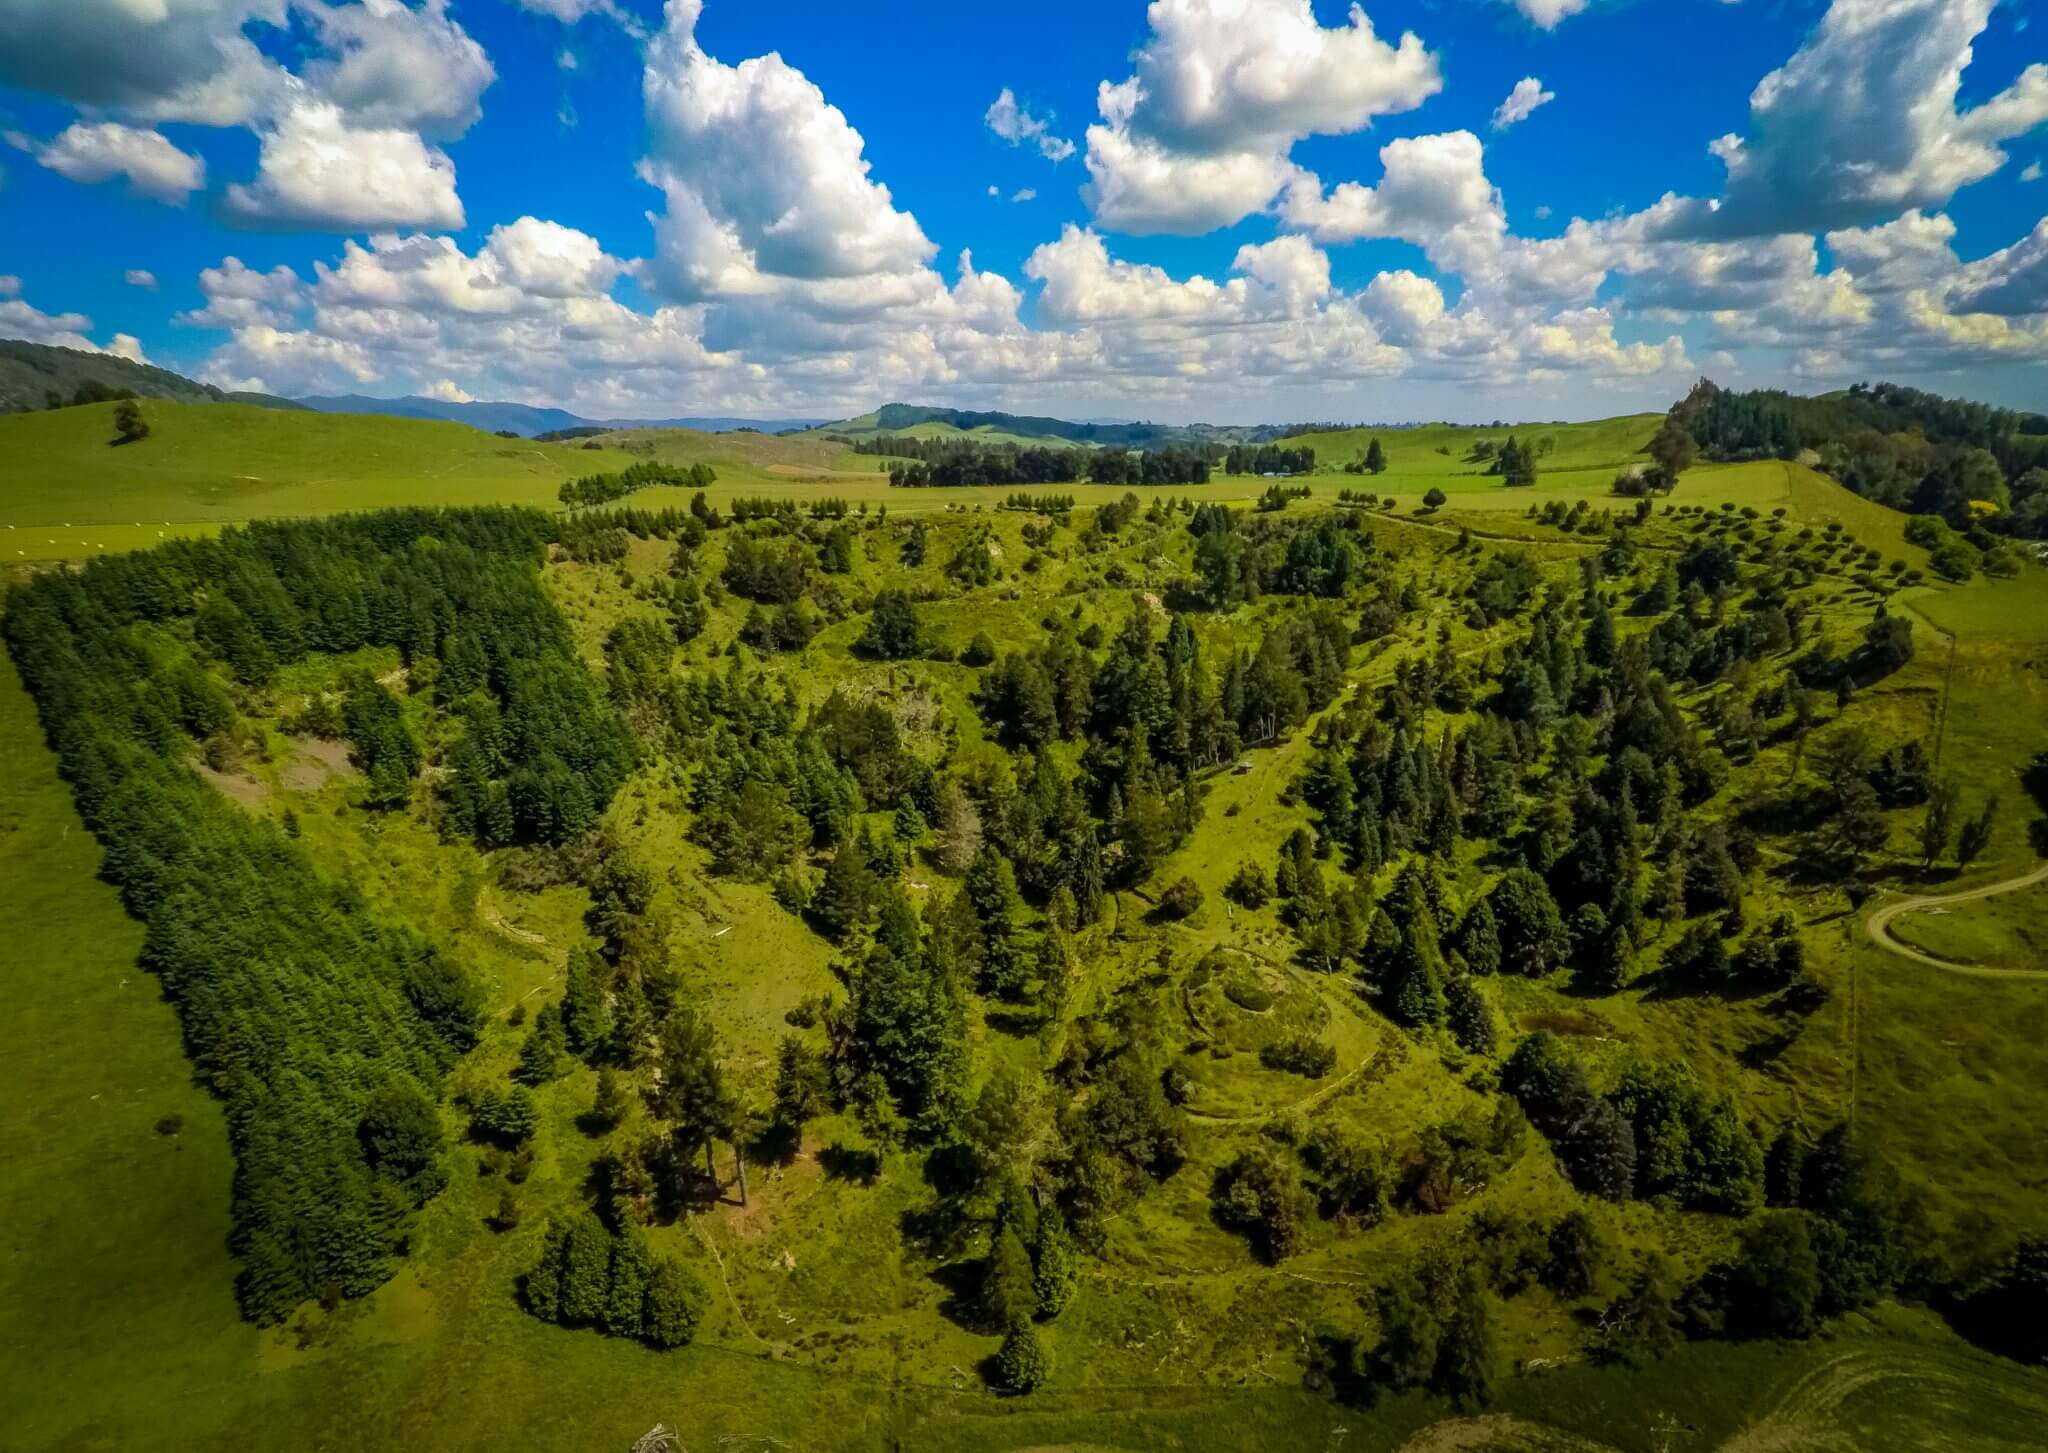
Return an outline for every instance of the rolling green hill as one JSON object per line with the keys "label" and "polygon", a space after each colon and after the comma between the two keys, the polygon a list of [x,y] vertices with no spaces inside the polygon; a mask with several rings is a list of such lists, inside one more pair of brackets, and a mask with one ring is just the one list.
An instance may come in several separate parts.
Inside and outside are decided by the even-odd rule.
{"label": "rolling green hill", "polygon": [[616,452],[506,440],[454,423],[264,409],[246,405],[148,401],[142,406],[151,434],[137,443],[115,446],[111,403],[0,417],[0,524],[21,528],[48,526],[135,526],[235,521],[260,516],[314,514],[406,504],[554,503],[557,486],[568,476],[621,468],[632,460]]}
{"label": "rolling green hill", "polygon": [[263,394],[224,391],[161,368],[110,355],[13,340],[0,340],[0,413],[47,408],[51,394],[68,401],[81,384],[92,383],[144,397],[195,403],[236,402],[296,411],[302,407],[292,401]]}

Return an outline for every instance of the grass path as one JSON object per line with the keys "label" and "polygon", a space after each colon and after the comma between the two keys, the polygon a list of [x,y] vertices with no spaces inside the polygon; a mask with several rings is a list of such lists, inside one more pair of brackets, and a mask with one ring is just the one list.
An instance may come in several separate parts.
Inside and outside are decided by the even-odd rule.
{"label": "grass path", "polygon": [[1870,941],[1889,952],[1948,973],[1977,978],[2039,980],[2048,979],[2048,969],[2010,969],[1957,963],[1928,954],[1905,944],[1891,934],[1889,924],[1902,913],[1981,899],[2029,887],[2048,880],[2048,861],[2028,873],[1954,894],[1914,896],[1873,910],[1864,921]]}

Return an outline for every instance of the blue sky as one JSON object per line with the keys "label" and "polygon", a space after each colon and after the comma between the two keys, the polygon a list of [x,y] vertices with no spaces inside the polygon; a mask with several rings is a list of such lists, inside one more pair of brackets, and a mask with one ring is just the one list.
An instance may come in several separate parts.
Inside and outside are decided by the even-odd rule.
{"label": "blue sky", "polygon": [[1164,419],[1574,417],[1666,404],[1696,375],[1812,391],[1874,376],[2038,407],[2048,381],[2048,46],[2022,4],[1972,0],[1743,1],[1447,0],[1346,6],[1302,0],[1163,0],[1149,6],[579,0],[7,0],[0,21],[0,334],[110,348],[234,387],[523,399],[600,415],[853,413],[889,399]]}

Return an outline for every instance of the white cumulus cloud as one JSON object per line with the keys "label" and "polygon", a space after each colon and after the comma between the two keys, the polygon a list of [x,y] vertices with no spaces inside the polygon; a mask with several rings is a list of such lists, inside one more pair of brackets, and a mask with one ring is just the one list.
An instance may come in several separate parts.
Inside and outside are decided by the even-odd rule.
{"label": "white cumulus cloud", "polygon": [[155,292],[160,285],[154,273],[145,269],[128,269],[124,275],[124,280],[128,285]]}
{"label": "white cumulus cloud", "polygon": [[245,224],[351,232],[397,227],[454,228],[464,224],[464,211],[456,193],[454,165],[445,153],[408,129],[353,126],[340,108],[326,102],[304,101],[294,105],[273,128],[262,132],[258,175],[252,183],[230,185],[225,200],[228,214]]}
{"label": "white cumulus cloud", "polygon": [[1411,32],[1392,45],[1380,39],[1361,5],[1351,5],[1346,25],[1324,28],[1306,0],[1153,0],[1147,11],[1152,33],[1135,55],[1135,73],[1120,83],[1103,82],[1097,95],[1102,121],[1087,130],[1089,182],[1083,193],[1100,224],[1122,231],[1193,233],[1228,225],[1265,206],[1293,174],[1288,154],[1294,142],[1310,135],[1355,133],[1380,116],[1412,110],[1442,87],[1438,61]]}
{"label": "white cumulus cloud", "polygon": [[133,192],[167,203],[181,204],[204,184],[205,167],[201,158],[184,152],[154,130],[133,128],[117,122],[75,122],[33,153],[40,164],[73,181],[89,185],[124,176]]}
{"label": "white cumulus cloud", "polygon": [[459,137],[481,116],[480,96],[496,77],[494,68],[481,46],[447,16],[447,0],[425,0],[415,9],[396,0],[364,0],[363,4],[331,5],[315,0],[294,0],[312,18],[330,54],[309,62],[301,75],[313,90],[343,110],[354,125],[372,129],[405,128],[442,140]]}
{"label": "white cumulus cloud", "polygon": [[1555,99],[1555,93],[1545,89],[1536,77],[1525,77],[1519,81],[1493,113],[1490,126],[1496,131],[1505,130],[1525,119],[1539,107]]}
{"label": "white cumulus cloud", "polygon": [[1956,107],[1962,78],[1994,0],[1834,0],[1816,29],[1786,64],[1763,78],[1753,90],[1748,134],[1722,136],[1709,147],[1728,170],[1724,193],[1714,201],[1688,201],[1669,210],[1661,224],[1666,236],[1729,237],[1859,226],[1896,216],[1907,208],[1938,209],[1960,189],[1991,175],[2007,160],[1998,143],[2024,134],[2048,119],[2048,65],[2030,64],[2010,87],[1967,111]]}
{"label": "white cumulus cloud", "polygon": [[730,66],[708,55],[695,40],[698,0],[668,0],[666,25],[650,46],[643,87],[650,135],[643,175],[666,194],[667,210],[655,218],[658,277],[672,292],[689,297],[776,292],[779,280],[815,281],[920,271],[936,249],[910,214],[896,208],[887,187],[869,178],[863,138],[808,78],[773,53]]}

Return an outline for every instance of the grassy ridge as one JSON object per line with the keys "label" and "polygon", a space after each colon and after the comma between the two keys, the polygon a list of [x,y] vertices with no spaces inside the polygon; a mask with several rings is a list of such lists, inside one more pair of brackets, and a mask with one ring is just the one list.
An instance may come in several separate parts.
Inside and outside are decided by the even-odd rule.
{"label": "grassy ridge", "polygon": [[[623,454],[499,438],[459,424],[272,410],[233,404],[189,405],[146,400],[141,408],[152,434],[135,444],[115,447],[110,403],[0,418],[0,524],[17,526],[110,525],[162,528],[161,522],[237,521],[262,516],[318,514],[410,504],[514,503],[553,506],[559,482],[574,475],[621,468],[632,460]],[[46,541],[65,532],[51,529],[34,538]]]}

